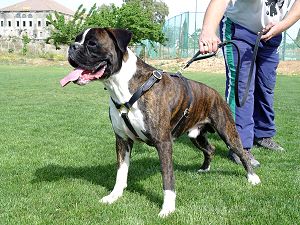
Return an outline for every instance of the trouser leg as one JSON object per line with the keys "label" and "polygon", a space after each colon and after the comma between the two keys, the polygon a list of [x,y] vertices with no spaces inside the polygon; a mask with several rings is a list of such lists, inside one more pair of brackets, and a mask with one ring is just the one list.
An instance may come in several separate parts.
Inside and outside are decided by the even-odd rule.
{"label": "trouser leg", "polygon": [[[244,148],[250,148],[253,146],[254,132],[254,122],[253,118],[254,104],[254,87],[255,75],[256,74],[252,74],[252,80],[246,102],[242,107],[237,107],[235,103],[235,85],[237,61],[237,51],[235,47],[231,45],[228,45],[223,48],[223,53],[225,61],[226,67],[226,90],[225,92],[226,100],[229,105],[234,117],[237,129],[241,139]],[[245,93],[249,72],[250,67],[253,55],[253,45],[243,41],[235,40],[235,43],[238,45],[241,57],[241,64],[239,76],[238,91],[240,98],[240,102]],[[224,21],[223,25],[221,22],[221,40],[230,40],[232,37],[232,33],[234,33],[232,22],[225,21]],[[243,31],[247,35],[248,30],[238,30],[242,36]],[[255,73],[255,67],[253,72]]]}
{"label": "trouser leg", "polygon": [[259,53],[257,57],[257,68],[255,85],[254,100],[254,112],[253,117],[255,126],[254,127],[254,132],[255,138],[272,137],[274,136],[276,132],[275,123],[274,118],[275,120],[274,105],[274,91],[276,80],[276,71],[279,61],[279,55],[276,47],[265,46],[264,48],[259,50]]}

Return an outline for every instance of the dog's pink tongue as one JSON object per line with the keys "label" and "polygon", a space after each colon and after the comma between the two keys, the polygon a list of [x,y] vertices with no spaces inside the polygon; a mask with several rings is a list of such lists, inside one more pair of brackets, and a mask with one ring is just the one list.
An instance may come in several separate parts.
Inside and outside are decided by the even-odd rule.
{"label": "dog's pink tongue", "polygon": [[63,87],[65,86],[70,82],[78,80],[81,75],[82,74],[84,70],[80,69],[75,69],[60,81],[61,86]]}

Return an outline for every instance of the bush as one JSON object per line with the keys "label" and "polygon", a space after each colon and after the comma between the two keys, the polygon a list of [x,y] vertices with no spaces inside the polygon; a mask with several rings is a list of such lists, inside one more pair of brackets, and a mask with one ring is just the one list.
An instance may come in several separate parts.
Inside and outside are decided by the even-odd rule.
{"label": "bush", "polygon": [[9,48],[8,51],[8,53],[14,53],[14,49],[13,48]]}

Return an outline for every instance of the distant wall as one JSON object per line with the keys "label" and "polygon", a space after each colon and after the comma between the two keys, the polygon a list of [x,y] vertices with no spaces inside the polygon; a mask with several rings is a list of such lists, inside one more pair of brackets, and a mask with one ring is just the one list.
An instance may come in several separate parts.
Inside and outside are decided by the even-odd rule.
{"label": "distant wall", "polygon": [[[66,55],[67,53],[68,46],[62,46],[61,49],[57,50],[56,51],[55,46],[48,44],[44,43],[46,42],[42,40],[31,40],[29,44],[27,45],[28,49],[28,55],[37,56],[41,56],[45,54],[57,54]],[[21,53],[23,47],[22,38],[12,37],[10,38],[0,38],[0,51],[2,52]]]}

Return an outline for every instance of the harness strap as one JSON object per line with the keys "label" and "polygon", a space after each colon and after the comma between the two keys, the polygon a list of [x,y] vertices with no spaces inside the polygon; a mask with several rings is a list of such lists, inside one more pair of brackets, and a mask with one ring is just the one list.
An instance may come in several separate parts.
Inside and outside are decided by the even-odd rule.
{"label": "harness strap", "polygon": [[113,98],[111,98],[111,99],[115,105],[118,110],[121,109],[122,106],[124,106],[129,110],[130,110],[134,103],[144,94],[158,81],[162,79],[162,75],[163,71],[158,70],[154,70],[156,71],[153,71],[152,76],[141,86],[138,89],[132,96],[129,101],[122,104],[120,104],[113,100]]}
{"label": "harness strap", "polygon": [[[150,78],[141,86],[137,89],[137,90],[132,96],[129,101],[122,104],[120,104],[113,100],[113,98],[111,98],[112,101],[118,110],[121,111],[122,106],[123,107],[127,108],[127,110],[130,110],[134,103],[151,88],[154,84],[162,79],[162,75],[163,71],[158,70],[154,70]],[[128,111],[126,112],[121,112],[121,116],[129,130],[137,137],[138,137],[138,134],[137,133],[130,122],[129,118],[128,117]]]}
{"label": "harness strap", "polygon": [[130,122],[129,117],[128,119],[128,114],[127,112],[125,113],[121,113],[121,117],[122,117],[126,125],[131,132],[137,137],[138,137],[138,134],[137,133]]}
{"label": "harness strap", "polygon": [[180,129],[181,127],[184,123],[187,118],[188,118],[192,102],[193,102],[193,96],[192,94],[190,85],[187,78],[183,76],[180,72],[175,73],[177,74],[171,74],[172,77],[177,77],[184,81],[185,86],[189,97],[188,105],[186,109],[185,109],[183,114],[174,127],[171,133],[173,137],[177,137],[180,132]]}

